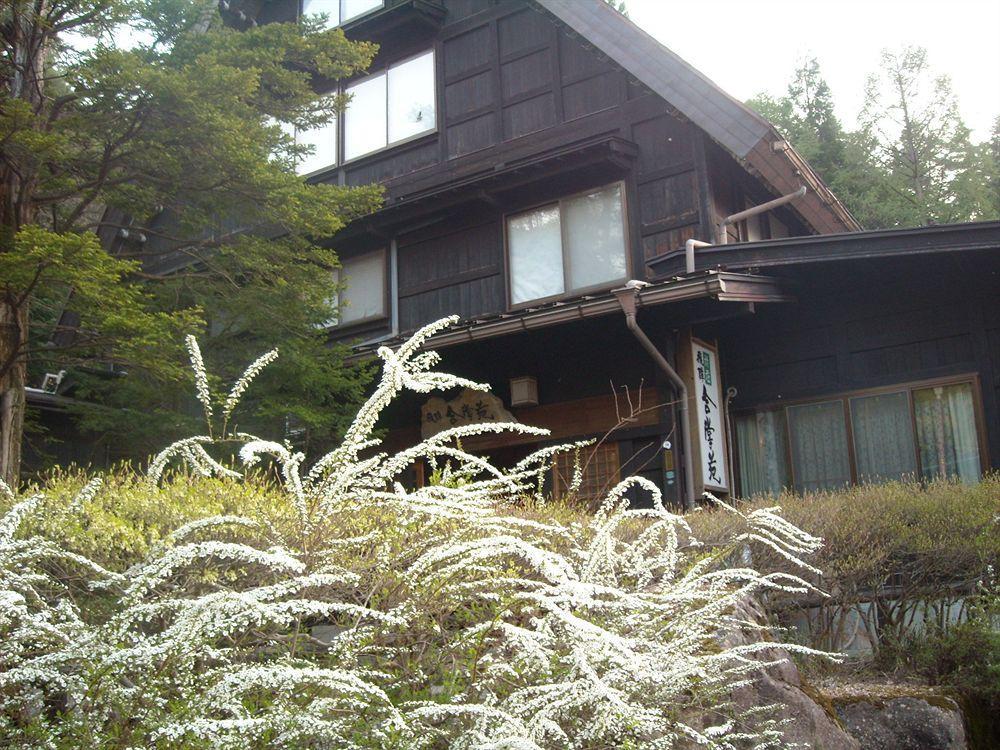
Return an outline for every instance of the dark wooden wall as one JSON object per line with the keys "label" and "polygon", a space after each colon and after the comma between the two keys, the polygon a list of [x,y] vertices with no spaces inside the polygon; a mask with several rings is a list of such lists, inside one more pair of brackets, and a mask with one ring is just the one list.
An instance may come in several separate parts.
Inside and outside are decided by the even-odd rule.
{"label": "dark wooden wall", "polygon": [[[443,0],[447,13],[439,29],[428,29],[423,37],[385,38],[376,64],[434,46],[437,57],[437,131],[426,137],[351,161],[321,179],[345,184],[384,183],[389,208],[460,182],[470,185],[444,201],[428,199],[423,213],[415,207],[404,218],[377,215],[364,223],[366,238],[349,231],[334,241],[343,254],[354,252],[356,241],[368,245],[373,232],[398,244],[398,322],[403,333],[451,312],[469,319],[506,310],[503,229],[506,213],[617,179],[625,181],[632,277],[644,278],[647,259],[682,246],[688,237],[710,239],[716,195],[727,195],[753,178],[734,179],[735,161],[719,169],[721,151],[665,102],[568,29],[528,0]],[[562,150],[573,151],[573,145],[613,137],[635,145],[635,158],[626,168],[598,164],[556,183],[550,179],[510,187],[495,179],[487,190],[475,186],[505,165]]]}
{"label": "dark wooden wall", "polygon": [[978,373],[981,383],[984,425],[987,429],[992,466],[1000,468],[1000,302],[995,285],[1000,263],[984,254],[980,261],[943,256],[916,256],[906,259],[828,263],[795,272],[798,283],[798,303],[760,307],[756,315],[699,329],[701,335],[718,338],[725,384],[739,389],[732,408],[744,408],[967,373]]}

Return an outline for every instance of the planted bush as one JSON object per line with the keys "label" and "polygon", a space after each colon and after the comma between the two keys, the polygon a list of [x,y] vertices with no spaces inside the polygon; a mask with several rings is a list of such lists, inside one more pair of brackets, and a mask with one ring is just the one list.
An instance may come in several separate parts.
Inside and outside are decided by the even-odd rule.
{"label": "planted bush", "polygon": [[[151,463],[144,490],[126,482],[93,480],[67,506],[68,514],[114,505],[129,492],[149,503],[192,493],[230,511],[232,496],[250,513],[199,517],[165,534],[146,535],[120,555],[84,549],[37,514],[45,508],[45,495],[9,496],[0,529],[0,742],[8,747],[95,748],[669,748],[694,743],[708,748],[780,747],[781,729],[765,709],[741,712],[729,702],[730,693],[769,663],[775,643],[726,639],[732,631],[760,628],[740,614],[744,600],[770,592],[806,593],[811,586],[790,570],[816,571],[804,561],[821,543],[765,507],[746,512],[719,505],[737,521],[724,545],[714,549],[698,545],[685,519],[666,511],[654,486],[635,477],[614,487],[596,514],[565,525],[549,521],[542,512],[541,479],[559,448],[545,448],[505,471],[460,448],[467,436],[503,430],[542,435],[543,431],[514,423],[452,428],[394,456],[381,453],[371,434],[381,411],[404,389],[425,393],[450,387],[485,387],[434,370],[438,357],[420,346],[449,320],[424,328],[396,352],[382,348],[383,377],[338,448],[307,469],[291,446],[237,433],[228,426],[240,395],[272,353],[252,365],[226,398],[212,397],[194,340],[190,344],[198,391],[209,424],[205,434],[172,444]],[[780,557],[784,568],[763,572],[730,562],[747,546]],[[438,468],[441,482],[408,489],[398,479],[418,459]],[[652,509],[630,510],[623,496],[632,483],[645,484],[656,498]],[[240,466],[223,464],[214,450],[240,443]],[[256,471],[265,466],[281,475],[280,487],[269,487]],[[195,481],[168,472],[171,466],[203,476]]]}
{"label": "planted bush", "polygon": [[[771,606],[788,620],[803,608],[821,612],[813,621],[827,626],[812,629],[813,645],[827,648],[843,639],[857,616],[874,639],[876,653],[883,645],[893,647],[926,630],[946,631],[957,621],[969,619],[981,582],[992,578],[991,570],[1000,570],[1000,476],[992,473],[973,485],[943,479],[927,483],[903,482],[847,488],[841,491],[779,496],[778,500],[756,499],[742,506],[749,510],[779,503],[787,520],[823,538],[825,543],[811,561],[822,571],[823,588],[830,596],[772,596]],[[731,515],[708,512],[690,519],[698,536],[707,543],[724,542],[738,527]],[[782,565],[784,560],[763,549],[755,554],[754,563],[763,571]]]}

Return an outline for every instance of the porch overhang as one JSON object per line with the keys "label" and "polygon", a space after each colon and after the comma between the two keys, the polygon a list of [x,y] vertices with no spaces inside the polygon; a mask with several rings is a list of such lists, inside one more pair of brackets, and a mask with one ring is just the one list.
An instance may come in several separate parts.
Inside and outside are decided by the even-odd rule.
{"label": "porch overhang", "polygon": [[[776,277],[716,270],[711,270],[682,278],[677,277],[644,286],[637,294],[637,304],[641,309],[695,300],[712,300],[725,303],[773,303],[794,302],[795,298],[790,289],[790,282]],[[548,327],[601,316],[621,315],[621,307],[614,294],[610,292],[601,295],[556,302],[533,308],[462,322],[428,340],[424,348],[436,349]],[[389,340],[362,344],[355,347],[355,356],[360,358],[384,345],[393,346],[405,340],[405,334]]]}

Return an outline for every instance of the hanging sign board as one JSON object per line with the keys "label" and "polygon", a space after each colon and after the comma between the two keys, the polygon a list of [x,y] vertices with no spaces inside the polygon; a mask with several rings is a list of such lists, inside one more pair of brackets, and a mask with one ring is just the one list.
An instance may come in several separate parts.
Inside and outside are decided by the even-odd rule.
{"label": "hanging sign board", "polygon": [[728,470],[722,414],[723,401],[717,349],[692,338],[692,351],[695,390],[693,401],[700,443],[702,481],[706,489],[728,492]]}

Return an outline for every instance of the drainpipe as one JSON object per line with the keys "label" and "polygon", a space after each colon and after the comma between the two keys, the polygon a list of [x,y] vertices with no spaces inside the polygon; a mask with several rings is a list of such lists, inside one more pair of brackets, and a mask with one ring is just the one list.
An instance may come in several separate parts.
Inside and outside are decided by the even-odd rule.
{"label": "drainpipe", "polygon": [[681,436],[682,434],[684,469],[684,504],[686,510],[693,510],[695,502],[691,434],[688,410],[688,390],[685,383],[662,354],[639,326],[636,317],[637,308],[639,304],[639,290],[648,284],[641,281],[631,280],[622,288],[613,291],[625,315],[627,327],[632,333],[673,385],[675,395],[680,404]]}
{"label": "drainpipe", "polygon": [[808,189],[803,185],[796,191],[764,203],[726,217],[718,223],[716,234],[716,244],[727,244],[728,239],[726,227],[744,219],[766,212],[790,202],[805,195]]}
{"label": "drainpipe", "polygon": [[706,242],[694,239],[688,239],[685,244],[685,251],[686,273],[691,274],[695,272],[695,248],[704,247],[710,247],[711,243]]}

